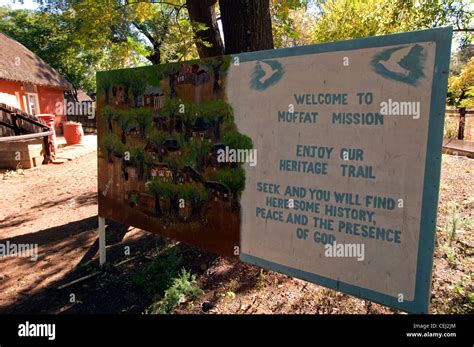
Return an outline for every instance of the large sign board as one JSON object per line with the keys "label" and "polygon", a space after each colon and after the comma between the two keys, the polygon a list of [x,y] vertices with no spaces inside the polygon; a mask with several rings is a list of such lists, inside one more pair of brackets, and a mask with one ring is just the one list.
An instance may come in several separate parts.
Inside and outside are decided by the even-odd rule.
{"label": "large sign board", "polygon": [[444,110],[452,33],[450,27],[357,40],[249,53],[198,61],[107,72],[98,74],[99,138],[99,215],[193,244],[224,255],[237,256],[243,261],[255,264],[409,312],[428,312],[439,181]]}

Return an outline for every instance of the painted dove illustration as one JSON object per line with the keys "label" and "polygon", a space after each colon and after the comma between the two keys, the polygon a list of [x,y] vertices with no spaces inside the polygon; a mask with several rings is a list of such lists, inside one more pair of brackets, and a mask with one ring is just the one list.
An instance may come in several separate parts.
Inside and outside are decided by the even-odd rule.
{"label": "painted dove illustration", "polygon": [[415,86],[421,78],[425,77],[424,72],[424,67],[426,59],[426,49],[418,43],[412,46],[401,46],[382,50],[373,56],[370,63],[374,72],[385,78],[393,80]]}
{"label": "painted dove illustration", "polygon": [[410,72],[410,70],[406,69],[400,65],[400,63],[409,53],[411,49],[411,47],[407,46],[408,47],[403,47],[392,53],[390,57],[387,61],[380,61],[380,65],[381,63],[387,70],[407,76]]}
{"label": "painted dove illustration", "polygon": [[264,74],[259,80],[263,85],[268,79],[272,77],[275,72],[276,69],[275,69],[267,63],[263,61],[262,61],[260,65],[260,66],[264,72]]}
{"label": "painted dove illustration", "polygon": [[258,90],[264,90],[271,86],[275,84],[283,77],[284,73],[284,69],[282,65],[276,60],[267,60],[263,61],[258,61],[255,66],[250,82],[250,88]]}

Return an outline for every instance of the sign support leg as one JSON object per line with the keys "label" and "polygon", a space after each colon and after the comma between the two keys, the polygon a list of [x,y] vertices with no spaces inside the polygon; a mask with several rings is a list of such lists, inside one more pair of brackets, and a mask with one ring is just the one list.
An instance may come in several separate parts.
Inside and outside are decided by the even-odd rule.
{"label": "sign support leg", "polygon": [[105,264],[106,260],[106,238],[105,229],[106,227],[105,222],[105,218],[99,216],[99,263],[101,267]]}

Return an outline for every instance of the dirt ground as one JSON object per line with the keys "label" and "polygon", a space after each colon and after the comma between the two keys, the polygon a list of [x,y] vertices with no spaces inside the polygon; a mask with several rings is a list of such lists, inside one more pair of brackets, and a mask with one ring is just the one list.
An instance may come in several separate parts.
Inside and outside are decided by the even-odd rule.
{"label": "dirt ground", "polygon": [[[0,313],[142,313],[154,302],[160,299],[164,293],[154,293],[135,285],[133,279],[136,274],[150,266],[157,251],[166,247],[174,247],[183,261],[183,266],[197,276],[197,282],[202,292],[197,297],[178,306],[172,313],[394,313],[398,311],[280,274],[209,253],[181,244],[175,245],[162,237],[107,221],[107,253],[109,265],[104,271],[98,271],[97,208],[97,174],[96,153],[92,153],[60,165],[50,165],[15,173],[0,174],[0,190],[2,198],[0,209],[0,242],[31,243],[38,244],[39,256],[37,261],[19,257],[0,258]],[[438,221],[437,243],[433,278],[431,311],[437,313],[474,312],[473,295],[473,224],[469,222],[474,218],[474,160],[444,155]],[[457,234],[449,246],[448,231],[454,217],[457,221]],[[92,278],[64,287],[59,287],[87,275]]]}

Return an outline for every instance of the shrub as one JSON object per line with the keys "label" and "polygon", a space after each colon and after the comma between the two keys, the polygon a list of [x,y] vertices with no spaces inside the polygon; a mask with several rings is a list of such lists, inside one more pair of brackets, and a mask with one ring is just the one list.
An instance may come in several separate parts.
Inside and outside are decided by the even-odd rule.
{"label": "shrub", "polygon": [[131,280],[133,284],[141,288],[150,294],[160,294],[164,293],[166,289],[170,287],[182,264],[182,260],[175,247],[167,251],[159,254],[154,258],[147,268],[136,273]]}
{"label": "shrub", "polygon": [[195,297],[201,293],[201,289],[197,286],[196,281],[196,276],[192,275],[183,268],[180,273],[178,277],[173,279],[171,285],[165,292],[163,299],[158,302],[151,305],[150,308],[150,312],[154,314],[167,314],[171,312],[174,308],[181,304],[185,302],[188,297]]}

